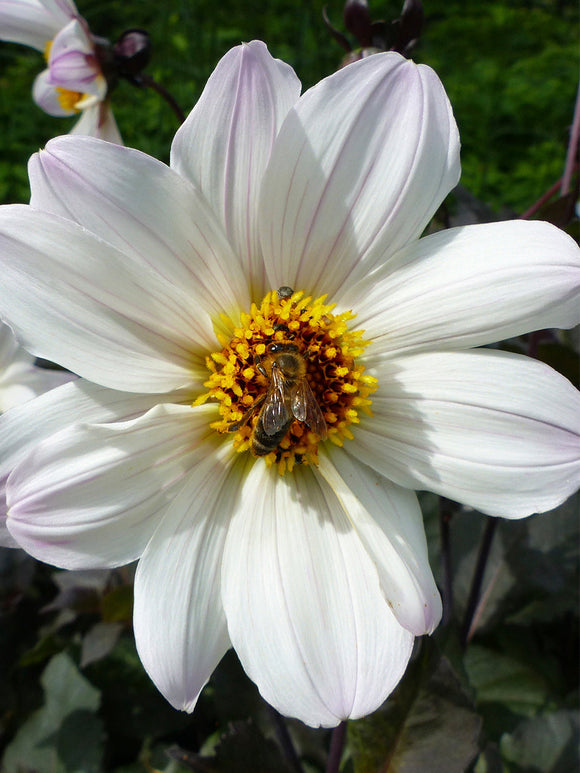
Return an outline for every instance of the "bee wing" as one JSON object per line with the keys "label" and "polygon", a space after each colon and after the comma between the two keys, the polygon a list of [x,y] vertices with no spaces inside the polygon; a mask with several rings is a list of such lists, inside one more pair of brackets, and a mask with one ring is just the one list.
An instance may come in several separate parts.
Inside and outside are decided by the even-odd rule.
{"label": "bee wing", "polygon": [[306,423],[309,428],[323,440],[327,437],[327,428],[325,420],[317,400],[306,378],[302,378],[298,383],[293,391],[291,399],[291,409],[294,417],[300,421]]}
{"label": "bee wing", "polygon": [[290,422],[292,417],[286,404],[285,393],[285,384],[282,376],[277,368],[272,368],[271,380],[269,390],[260,415],[262,426],[266,435],[270,436],[274,435]]}

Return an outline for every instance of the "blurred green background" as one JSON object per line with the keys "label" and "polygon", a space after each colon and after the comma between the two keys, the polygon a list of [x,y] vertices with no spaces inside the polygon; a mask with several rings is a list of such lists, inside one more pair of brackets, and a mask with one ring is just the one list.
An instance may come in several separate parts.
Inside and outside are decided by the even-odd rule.
{"label": "blurred green background", "polygon": [[[463,145],[463,185],[498,212],[504,207],[521,213],[561,176],[576,92],[578,72],[578,3],[574,0],[521,0],[514,2],[428,0],[424,4],[426,19],[422,39],[413,57],[434,67],[444,82],[455,110]],[[122,3],[111,0],[80,0],[79,6],[94,33],[115,40],[124,29],[141,26],[150,32],[154,57],[147,71],[173,93],[185,113],[192,107],[218,59],[232,46],[257,37],[266,41],[274,55],[292,64],[306,88],[333,71],[343,54],[322,23],[323,6],[336,27],[342,28],[342,1],[272,0],[266,4],[257,0],[138,0]],[[46,117],[32,102],[29,94],[35,76],[44,64],[39,53],[13,44],[0,44],[0,123],[3,129],[0,151],[0,202],[27,201],[28,194],[25,161],[53,135],[67,132],[73,120]],[[169,108],[153,93],[140,91],[123,82],[113,94],[113,106],[124,141],[165,161],[177,123]],[[370,2],[372,18],[392,20],[399,16],[402,2]]]}

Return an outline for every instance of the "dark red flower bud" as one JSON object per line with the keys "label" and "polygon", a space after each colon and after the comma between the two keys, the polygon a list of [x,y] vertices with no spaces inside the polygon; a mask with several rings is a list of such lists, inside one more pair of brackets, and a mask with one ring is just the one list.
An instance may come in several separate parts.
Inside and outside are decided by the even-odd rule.
{"label": "dark red flower bud", "polygon": [[357,40],[362,48],[368,47],[372,45],[371,29],[371,19],[370,14],[366,0],[348,0],[345,4],[343,16],[346,28]]}
{"label": "dark red flower bud", "polygon": [[115,44],[114,49],[115,59],[117,63],[119,74],[124,77],[130,80],[135,80],[150,61],[151,55],[151,44],[149,35],[145,30],[139,29],[129,29],[122,34]]}
{"label": "dark red flower bud", "polygon": [[402,11],[401,16],[397,22],[397,35],[391,50],[393,50],[405,55],[414,47],[421,33],[424,18],[423,7],[420,0],[405,0]]}

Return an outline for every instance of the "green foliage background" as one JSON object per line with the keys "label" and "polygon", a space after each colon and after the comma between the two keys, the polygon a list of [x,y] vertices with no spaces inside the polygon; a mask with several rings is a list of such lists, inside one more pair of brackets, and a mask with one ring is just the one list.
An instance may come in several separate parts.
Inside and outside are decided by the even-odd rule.
{"label": "green foliage background", "polygon": [[[577,84],[578,56],[578,6],[575,0],[521,0],[514,2],[427,0],[425,32],[413,58],[434,66],[446,86],[456,114],[463,142],[463,185],[495,209],[524,210],[561,176]],[[125,28],[142,27],[151,33],[154,56],[148,71],[171,91],[186,113],[192,107],[218,59],[232,46],[257,37],[266,41],[274,55],[292,64],[307,88],[335,69],[343,53],[322,24],[323,0],[274,0],[268,4],[252,0],[166,0],[162,3],[147,0],[119,3],[114,0],[86,0],[79,5],[94,33],[114,40]],[[0,124],[4,130],[0,150],[0,201],[27,201],[28,191],[24,166],[29,156],[53,135],[67,132],[73,121],[46,116],[30,101],[30,88],[43,62],[38,52],[10,44],[0,45]],[[141,92],[122,82],[113,96],[114,110],[125,142],[165,161],[177,121],[167,107],[153,92]],[[374,18],[394,19],[400,14],[400,2],[370,2]],[[342,2],[328,2],[328,14],[338,28],[342,25]]]}
{"label": "green foliage background", "polygon": [[[346,773],[569,773],[575,769],[580,725],[578,714],[578,503],[576,499],[550,515],[499,524],[484,580],[485,596],[471,643],[464,649],[459,639],[478,551],[488,518],[451,505],[449,512],[452,604],[448,604],[448,618],[433,638],[421,642],[406,677],[383,709],[368,719],[351,723],[342,769]],[[0,551],[0,756],[3,773],[120,773],[204,771],[219,773],[287,773],[294,770],[275,743],[277,722],[243,673],[233,653],[227,655],[204,692],[192,717],[173,710],[152,686],[136,655],[131,628],[131,569],[108,573],[62,573],[33,561],[18,551]],[[463,185],[498,213],[524,211],[562,175],[577,85],[578,53],[578,8],[575,1],[534,0],[511,2],[425,0],[425,32],[413,57],[434,67],[445,84],[454,107],[463,142]],[[126,28],[143,27],[151,33],[154,57],[147,71],[169,89],[187,113],[221,55],[244,39],[264,38],[273,54],[292,64],[307,88],[336,68],[343,54],[321,23],[322,1],[274,0],[267,4],[251,0],[133,0],[78,0],[93,32],[113,40]],[[53,135],[67,132],[73,122],[44,115],[31,101],[30,88],[43,63],[39,53],[20,46],[0,43],[0,202],[28,201],[27,158]],[[156,94],[121,83],[113,95],[114,111],[125,142],[167,162],[177,119]],[[288,727],[305,773],[323,772],[330,735],[289,721]],[[423,500],[432,564],[441,589],[446,581],[441,562],[441,502],[426,494]],[[540,354],[568,374],[578,369],[569,338],[546,344]],[[370,3],[374,18],[397,18],[400,2]],[[342,2],[328,0],[328,15],[341,28]],[[515,341],[509,347],[525,351],[526,341]]]}

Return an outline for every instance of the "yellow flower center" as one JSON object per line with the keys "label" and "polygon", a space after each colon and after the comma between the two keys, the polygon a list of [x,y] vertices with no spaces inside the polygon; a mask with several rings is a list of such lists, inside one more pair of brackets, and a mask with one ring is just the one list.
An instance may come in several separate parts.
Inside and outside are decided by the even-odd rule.
{"label": "yellow flower center", "polygon": [[259,307],[253,303],[249,313],[242,313],[239,327],[225,319],[232,337],[218,336],[222,349],[205,359],[211,377],[203,384],[210,390],[198,398],[193,405],[199,405],[210,399],[217,401],[221,418],[210,426],[219,433],[232,433],[234,446],[238,452],[249,451],[256,456],[262,456],[268,465],[277,464],[280,474],[292,470],[295,464],[318,464],[318,444],[327,439],[337,445],[353,437],[349,425],[359,423],[359,411],[370,413],[370,396],[377,388],[376,379],[364,374],[364,367],[356,362],[369,342],[362,339],[363,331],[349,330],[347,325],[355,316],[351,311],[333,315],[334,304],[325,304],[326,296],[315,299],[283,287],[266,295]]}
{"label": "yellow flower center", "polygon": [[80,113],[81,111],[77,106],[80,101],[82,100],[84,95],[80,92],[71,91],[60,87],[55,87],[58,101],[62,108],[67,111],[70,112]]}

